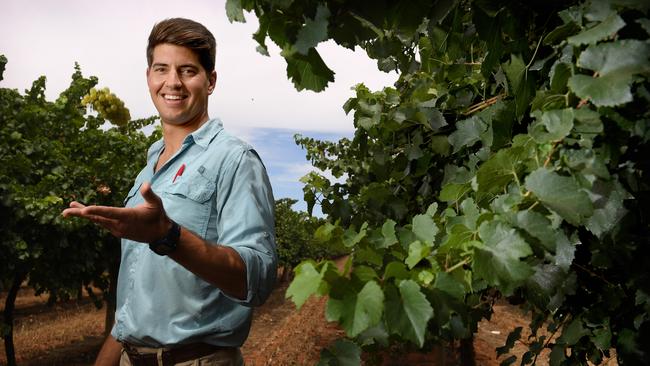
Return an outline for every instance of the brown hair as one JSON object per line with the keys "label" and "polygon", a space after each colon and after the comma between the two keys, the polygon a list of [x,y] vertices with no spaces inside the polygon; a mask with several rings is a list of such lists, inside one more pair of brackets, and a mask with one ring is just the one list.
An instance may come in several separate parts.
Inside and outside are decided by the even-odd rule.
{"label": "brown hair", "polygon": [[180,18],[167,19],[155,24],[149,36],[147,50],[147,56],[148,66],[151,66],[153,61],[153,51],[156,46],[160,44],[167,43],[188,48],[197,54],[200,63],[209,75],[215,69],[216,43],[214,36],[206,27],[199,23],[188,19]]}

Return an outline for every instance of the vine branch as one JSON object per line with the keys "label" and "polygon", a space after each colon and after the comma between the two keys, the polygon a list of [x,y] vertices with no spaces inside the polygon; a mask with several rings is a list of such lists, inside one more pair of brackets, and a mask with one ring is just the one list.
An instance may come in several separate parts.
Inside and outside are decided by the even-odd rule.
{"label": "vine branch", "polygon": [[503,98],[505,94],[501,93],[501,94],[475,104],[469,107],[467,111],[462,114],[467,115],[469,115],[481,110],[482,110],[496,103],[499,99]]}

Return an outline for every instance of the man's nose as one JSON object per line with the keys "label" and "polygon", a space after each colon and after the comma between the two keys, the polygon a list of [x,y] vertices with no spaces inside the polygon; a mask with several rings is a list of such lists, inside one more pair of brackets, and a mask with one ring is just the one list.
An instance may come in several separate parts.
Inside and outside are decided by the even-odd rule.
{"label": "man's nose", "polygon": [[167,75],[166,79],[165,81],[168,87],[174,87],[172,88],[180,87],[181,85],[181,80],[179,76],[177,71],[170,71]]}

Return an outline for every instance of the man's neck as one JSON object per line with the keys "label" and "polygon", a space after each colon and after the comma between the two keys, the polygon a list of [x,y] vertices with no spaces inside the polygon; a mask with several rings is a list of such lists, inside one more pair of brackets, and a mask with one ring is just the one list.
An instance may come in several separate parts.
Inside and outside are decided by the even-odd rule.
{"label": "man's neck", "polygon": [[162,122],[162,127],[163,139],[165,150],[169,156],[175,154],[180,148],[183,142],[187,136],[197,130],[210,119],[206,113],[204,117],[194,122],[190,122],[180,125],[173,124]]}

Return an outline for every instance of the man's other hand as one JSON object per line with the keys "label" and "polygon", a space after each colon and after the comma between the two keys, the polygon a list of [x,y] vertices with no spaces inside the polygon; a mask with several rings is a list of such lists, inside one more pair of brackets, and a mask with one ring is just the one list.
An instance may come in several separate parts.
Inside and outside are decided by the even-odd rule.
{"label": "man's other hand", "polygon": [[140,192],[144,199],[144,203],[131,208],[125,208],[106,206],[86,206],[75,201],[70,203],[70,207],[64,210],[61,214],[65,217],[75,216],[84,218],[94,222],[105,228],[117,237],[124,238],[144,243],[149,243],[164,237],[171,227],[171,221],[167,216],[163,206],[162,200],[152,191],[150,183],[146,182],[141,185]]}

